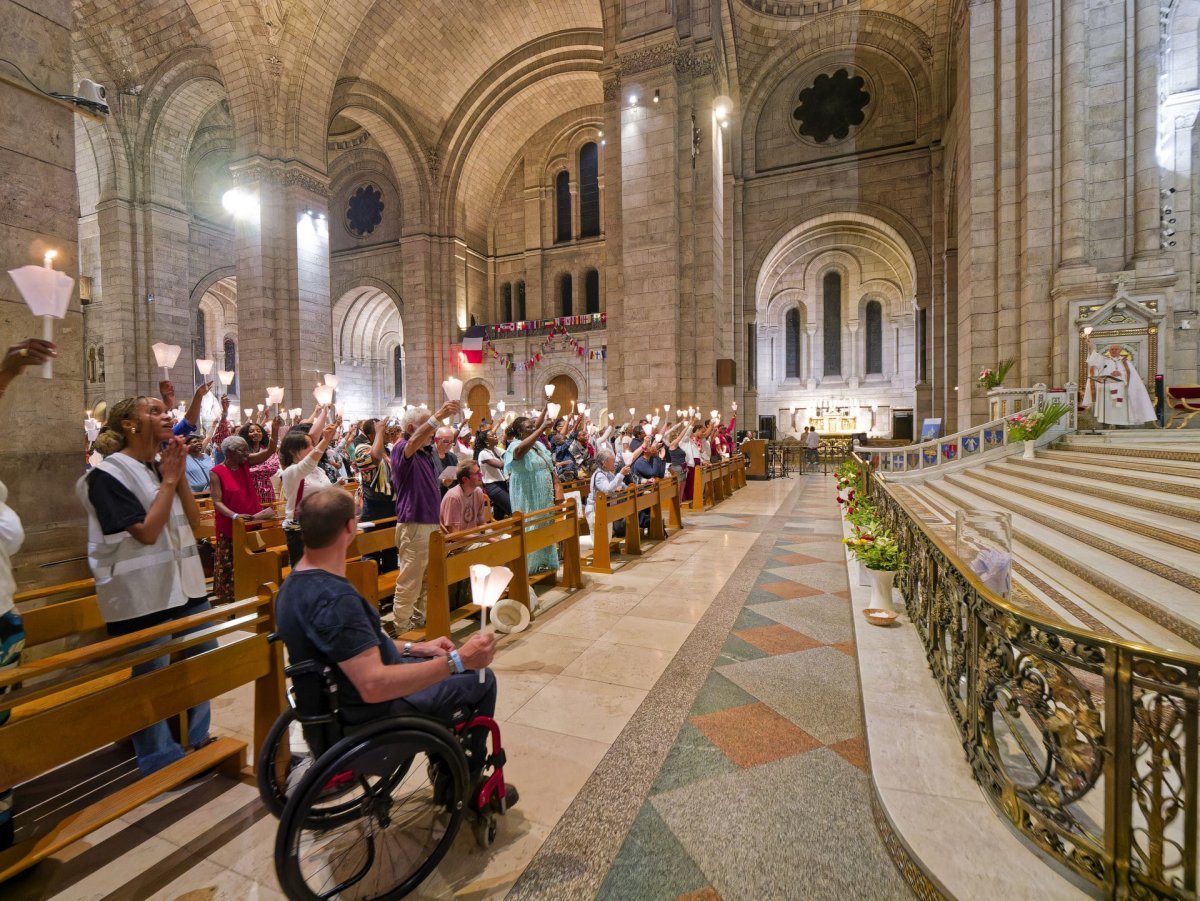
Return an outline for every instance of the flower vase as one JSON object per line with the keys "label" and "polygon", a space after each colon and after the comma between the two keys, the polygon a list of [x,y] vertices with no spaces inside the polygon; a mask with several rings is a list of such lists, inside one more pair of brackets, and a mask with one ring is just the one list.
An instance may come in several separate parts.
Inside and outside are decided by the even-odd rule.
{"label": "flower vase", "polygon": [[872,588],[871,604],[872,608],[894,611],[892,603],[892,593],[896,572],[892,570],[868,570]]}
{"label": "flower vase", "polygon": [[870,571],[862,562],[856,560],[856,564],[858,576],[858,585],[862,587],[870,587],[872,583],[869,575]]}
{"label": "flower vase", "polygon": [[1022,459],[1035,459],[1036,440],[1023,440],[1023,450]]}

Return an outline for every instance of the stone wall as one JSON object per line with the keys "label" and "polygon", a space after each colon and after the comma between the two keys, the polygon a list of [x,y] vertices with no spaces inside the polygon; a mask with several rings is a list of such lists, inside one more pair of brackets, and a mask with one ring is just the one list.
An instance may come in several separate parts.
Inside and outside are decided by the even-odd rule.
{"label": "stone wall", "polygon": [[[83,544],[82,511],[74,497],[73,484],[83,471],[83,321],[76,289],[65,318],[53,326],[60,355],[51,381],[43,380],[36,369],[23,374],[0,402],[6,427],[0,454],[0,479],[9,487],[8,503],[20,514],[26,529],[25,552],[18,561],[18,578],[25,583],[44,576],[70,578],[76,573],[60,566],[40,575],[35,569],[38,562],[79,556]],[[6,69],[0,88],[0,105],[5,111],[0,127],[0,286],[0,343],[4,348],[27,337],[42,335],[42,324],[31,315],[6,271],[26,265],[41,265],[46,250],[58,251],[53,266],[75,277],[79,273],[74,139],[75,115],[69,107],[8,81],[18,76]],[[18,64],[33,82],[48,91],[73,93],[71,54],[72,3],[67,0],[0,0],[0,57]]]}

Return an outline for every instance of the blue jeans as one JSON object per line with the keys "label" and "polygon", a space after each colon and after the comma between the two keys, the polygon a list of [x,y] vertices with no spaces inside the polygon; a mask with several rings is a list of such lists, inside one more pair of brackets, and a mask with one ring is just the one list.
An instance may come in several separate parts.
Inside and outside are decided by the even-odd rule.
{"label": "blue jeans", "polygon": [[[0,616],[0,671],[19,666],[25,641],[25,635],[22,619],[14,609]],[[13,828],[12,813],[13,793],[11,788],[0,791],[0,850],[13,845]],[[2,711],[0,715],[0,726],[9,720],[9,711]],[[0,690],[1,695],[6,690]]]}
{"label": "blue jeans", "polygon": [[[182,747],[172,736],[167,721],[163,720],[135,733],[132,737],[140,772],[144,775],[149,775],[183,758],[185,753]],[[188,710],[188,745],[194,749],[208,740],[211,721],[210,702],[204,701]],[[134,678],[167,666],[171,660],[167,655],[137,665],[132,668]],[[189,658],[220,647],[215,639],[187,649],[180,654],[184,658]],[[186,614],[182,606],[174,619],[211,610],[210,602],[187,607]],[[151,647],[167,643],[170,639],[165,637],[140,647]]]}

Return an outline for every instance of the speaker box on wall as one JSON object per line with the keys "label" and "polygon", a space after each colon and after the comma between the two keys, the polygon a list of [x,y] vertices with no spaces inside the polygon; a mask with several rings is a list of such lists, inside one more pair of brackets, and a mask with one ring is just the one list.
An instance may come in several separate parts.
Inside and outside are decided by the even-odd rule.
{"label": "speaker box on wall", "polygon": [[716,383],[718,387],[734,387],[736,384],[736,365],[733,359],[724,358],[716,360]]}

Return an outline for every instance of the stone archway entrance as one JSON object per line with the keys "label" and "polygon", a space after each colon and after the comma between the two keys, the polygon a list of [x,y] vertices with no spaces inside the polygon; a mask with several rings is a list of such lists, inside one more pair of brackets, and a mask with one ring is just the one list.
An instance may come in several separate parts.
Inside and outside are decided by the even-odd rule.
{"label": "stone archway entrance", "polygon": [[578,387],[574,379],[567,375],[557,375],[548,383],[554,387],[554,391],[549,400],[560,405],[561,415],[565,415],[573,411],[579,396]]}
{"label": "stone archway entrance", "polygon": [[471,409],[472,414],[468,421],[473,433],[479,429],[482,421],[488,414],[490,399],[490,392],[487,386],[483,384],[476,384],[470,388],[465,404]]}

